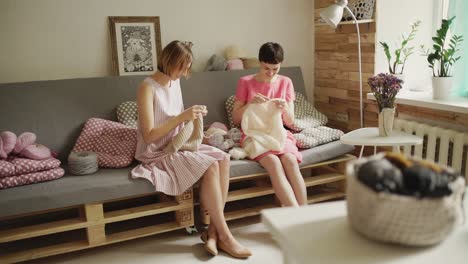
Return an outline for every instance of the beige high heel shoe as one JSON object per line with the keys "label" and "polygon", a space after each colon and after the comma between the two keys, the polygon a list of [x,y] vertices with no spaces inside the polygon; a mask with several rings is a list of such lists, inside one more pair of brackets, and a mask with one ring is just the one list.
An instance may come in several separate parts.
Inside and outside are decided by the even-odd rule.
{"label": "beige high heel shoe", "polygon": [[207,252],[214,256],[218,255],[217,243],[216,240],[209,240],[208,237],[208,233],[209,232],[205,231],[201,234],[200,238],[204,243],[204,247]]}
{"label": "beige high heel shoe", "polygon": [[227,247],[223,242],[218,240],[217,247],[218,245],[218,248],[231,256],[235,258],[244,259],[245,259],[251,256],[253,254],[249,251],[251,250],[246,249],[242,251],[238,251],[238,252],[232,250],[232,248]]}

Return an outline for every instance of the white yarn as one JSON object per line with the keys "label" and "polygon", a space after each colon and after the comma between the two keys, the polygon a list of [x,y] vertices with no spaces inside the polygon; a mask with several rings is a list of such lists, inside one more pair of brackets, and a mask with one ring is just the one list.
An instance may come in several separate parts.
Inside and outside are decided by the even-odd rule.
{"label": "white yarn", "polygon": [[232,159],[236,160],[245,159],[247,157],[247,153],[246,152],[243,148],[235,147],[229,151],[229,155],[230,154]]}
{"label": "white yarn", "polygon": [[91,174],[97,171],[98,169],[98,158],[97,154],[93,152],[86,151],[84,152],[71,152],[68,158],[68,166],[69,170],[72,175],[84,175]]}

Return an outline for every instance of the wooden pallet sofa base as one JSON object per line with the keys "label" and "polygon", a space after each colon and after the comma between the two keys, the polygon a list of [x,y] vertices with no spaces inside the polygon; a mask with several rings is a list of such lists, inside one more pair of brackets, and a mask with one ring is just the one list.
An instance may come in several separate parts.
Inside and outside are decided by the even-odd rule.
{"label": "wooden pallet sofa base", "polygon": [[[199,202],[194,199],[194,191],[190,189],[180,196],[172,197],[159,193],[91,204],[87,204],[76,207],[59,209],[4,219],[0,219],[0,263],[13,263],[120,242],[137,238],[194,226],[194,206],[198,206]],[[227,220],[231,220],[258,215],[261,210],[279,206],[267,174],[261,173],[237,177],[231,180],[225,211]],[[351,155],[345,155],[332,159],[300,168],[306,183],[308,194],[308,202],[313,203],[342,198],[345,194],[345,181],[344,166],[346,162],[355,158]],[[209,218],[204,218],[200,221],[205,224],[209,224]]]}
{"label": "wooden pallet sofa base", "polygon": [[[232,220],[256,215],[260,214],[260,210],[281,206],[274,195],[274,191],[267,173],[259,173],[250,175],[242,176],[231,179],[225,210],[225,216],[227,220]],[[301,172],[304,177],[307,189],[308,201],[309,204],[330,200],[339,199],[345,197],[345,164],[349,161],[357,157],[347,154],[336,158],[302,167]],[[209,224],[209,216],[202,217],[202,224]]]}
{"label": "wooden pallet sofa base", "polygon": [[[175,230],[194,226],[193,207],[193,190],[189,189],[180,196],[172,197],[159,193],[91,204],[87,204],[76,207],[36,213],[14,218],[0,219],[0,263],[13,263],[85,249]],[[32,221],[37,224],[30,225]]]}

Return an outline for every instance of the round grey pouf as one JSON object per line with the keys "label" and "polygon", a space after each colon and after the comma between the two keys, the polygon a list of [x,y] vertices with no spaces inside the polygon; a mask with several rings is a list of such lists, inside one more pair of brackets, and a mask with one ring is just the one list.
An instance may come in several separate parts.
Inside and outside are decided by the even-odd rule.
{"label": "round grey pouf", "polygon": [[69,170],[72,175],[86,175],[94,173],[98,170],[98,155],[94,152],[90,152],[87,151],[83,152],[71,152],[68,158],[68,166]]}

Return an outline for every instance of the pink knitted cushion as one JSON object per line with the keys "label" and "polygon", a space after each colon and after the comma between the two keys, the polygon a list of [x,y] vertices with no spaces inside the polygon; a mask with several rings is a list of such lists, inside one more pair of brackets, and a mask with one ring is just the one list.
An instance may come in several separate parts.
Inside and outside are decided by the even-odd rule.
{"label": "pink knitted cushion", "polygon": [[215,122],[213,123],[208,127],[211,128],[218,128],[223,130],[227,132],[228,131],[228,127],[224,124],[219,122]]}
{"label": "pink knitted cushion", "polygon": [[14,148],[17,140],[17,135],[12,132],[8,131],[4,131],[0,133],[0,138],[2,139],[3,143],[3,150],[7,156],[8,155],[9,155]]}
{"label": "pink knitted cushion", "polygon": [[39,144],[33,144],[29,146],[28,146],[21,151],[21,156],[24,157],[35,160],[41,160],[46,159],[52,157],[52,155],[50,149],[43,145]]}
{"label": "pink knitted cushion", "polygon": [[0,189],[10,188],[13,187],[30,184],[46,181],[48,181],[60,178],[64,175],[64,170],[61,168],[56,168],[50,170],[26,174],[15,176],[0,178]]}
{"label": "pink knitted cushion", "polygon": [[244,69],[243,63],[241,59],[232,59],[227,61],[227,69],[230,70],[240,70]]}
{"label": "pink knitted cushion", "polygon": [[4,160],[0,160],[0,178],[11,176],[15,175],[15,166],[11,162]]}
{"label": "pink knitted cushion", "polygon": [[14,155],[15,154],[18,154],[22,152],[24,148],[31,145],[35,143],[36,139],[36,135],[34,133],[28,132],[24,132],[17,138],[15,146],[13,150]]}
{"label": "pink knitted cushion", "polygon": [[89,151],[96,152],[98,156],[98,163],[100,167],[117,168],[125,167],[131,164],[134,158],[137,140],[136,137],[136,129],[116,122],[97,118],[91,118],[86,123],[73,149],[74,152]]}

